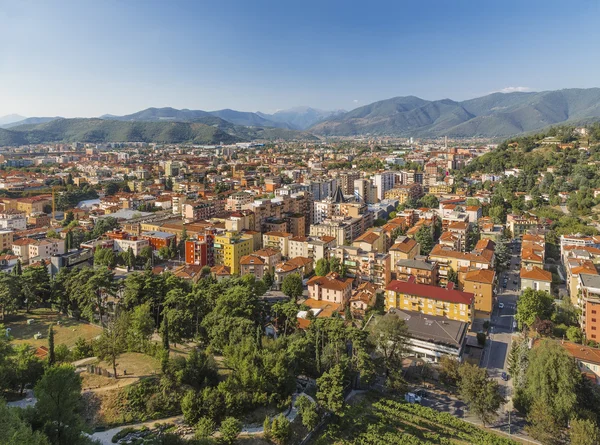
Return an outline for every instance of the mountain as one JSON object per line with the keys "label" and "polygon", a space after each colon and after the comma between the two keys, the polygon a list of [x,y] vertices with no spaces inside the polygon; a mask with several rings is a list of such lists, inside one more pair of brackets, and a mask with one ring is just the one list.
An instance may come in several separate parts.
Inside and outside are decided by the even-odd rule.
{"label": "mountain", "polygon": [[504,137],[537,130],[554,124],[571,123],[592,119],[600,120],[600,88],[568,89],[556,91],[533,92],[495,93],[481,97],[460,102],[447,99],[430,101],[411,96],[394,98],[373,103],[316,124],[309,129],[312,133],[328,136],[347,136],[364,134],[427,137],[437,137],[446,135],[452,137]]}
{"label": "mountain", "polygon": [[291,128],[285,123],[275,122],[265,118],[256,113],[248,112],[242,112],[230,109],[226,109],[208,112],[201,110],[177,109],[166,107],[164,108],[150,108],[131,114],[123,116],[103,115],[101,119],[125,121],[142,121],[146,122],[163,121],[186,122],[192,122],[208,116],[215,116],[236,125],[268,127]]}
{"label": "mountain", "polygon": [[181,143],[206,144],[227,144],[255,140],[274,140],[278,139],[295,140],[317,139],[312,135],[294,130],[266,127],[250,127],[238,126],[209,114],[193,122],[149,121],[124,121],[94,118],[58,119],[35,125],[22,125],[6,129],[0,129],[0,146],[66,142],[87,142],[92,143],[115,142],[153,142],[170,144]]}
{"label": "mountain", "polygon": [[17,126],[28,125],[34,125],[49,122],[56,119],[60,119],[60,117],[32,117],[28,118],[25,118],[21,120],[4,125],[0,125],[0,128],[4,128],[7,129],[12,128]]}
{"label": "mountain", "polygon": [[275,112],[274,114],[269,114],[257,112],[258,115],[271,121],[288,124],[292,128],[302,130],[306,129],[319,122],[346,112],[343,110],[339,110],[331,111],[321,110],[305,106],[301,106]]}
{"label": "mountain", "polygon": [[8,124],[11,124],[22,120],[26,118],[25,117],[15,114],[12,114],[4,116],[0,116],[0,127],[2,127]]}

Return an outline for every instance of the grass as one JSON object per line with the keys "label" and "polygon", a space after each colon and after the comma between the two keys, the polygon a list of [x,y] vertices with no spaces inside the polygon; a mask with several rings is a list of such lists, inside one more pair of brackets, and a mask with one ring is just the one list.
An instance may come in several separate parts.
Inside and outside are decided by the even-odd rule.
{"label": "grass", "polygon": [[[13,338],[13,344],[20,344],[27,343],[35,347],[43,346],[47,346],[47,336],[49,324],[54,324],[55,342],[56,345],[63,344],[70,348],[74,346],[77,339],[82,336],[87,342],[101,334],[102,330],[101,328],[82,321],[73,319],[50,309],[41,308],[32,310],[29,314],[24,311],[5,317],[4,326],[11,329],[10,333]],[[42,334],[42,338],[38,340],[34,339],[34,335],[38,332]],[[32,319],[35,321],[30,325],[26,324],[28,319]],[[60,321],[60,325],[56,324]]]}
{"label": "grass", "polygon": [[[125,369],[127,372],[127,377],[143,377],[155,375],[160,373],[160,364],[158,360],[153,357],[140,353],[132,352],[128,352],[120,355],[117,360],[117,372],[119,378],[123,378]],[[106,362],[100,362],[99,366],[107,369],[112,372],[112,366]]]}

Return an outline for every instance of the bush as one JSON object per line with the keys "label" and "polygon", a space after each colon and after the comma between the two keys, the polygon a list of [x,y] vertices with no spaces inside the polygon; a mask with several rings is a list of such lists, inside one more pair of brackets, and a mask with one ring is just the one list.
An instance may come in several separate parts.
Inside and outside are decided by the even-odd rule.
{"label": "bush", "polygon": [[111,441],[112,443],[116,443],[121,439],[125,437],[129,434],[137,431],[137,429],[132,427],[126,427],[118,432],[112,437]]}
{"label": "bush", "polygon": [[477,333],[477,341],[479,345],[484,346],[486,342],[486,334],[484,333]]}

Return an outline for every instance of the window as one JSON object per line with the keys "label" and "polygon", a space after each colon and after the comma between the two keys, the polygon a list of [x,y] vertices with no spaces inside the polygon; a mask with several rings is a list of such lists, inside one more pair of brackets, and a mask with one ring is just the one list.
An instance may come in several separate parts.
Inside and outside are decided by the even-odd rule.
{"label": "window", "polygon": [[591,328],[592,330],[596,330],[596,326],[592,326]]}
{"label": "window", "polygon": [[592,314],[596,314],[596,310],[592,310],[591,312]]}
{"label": "window", "polygon": [[596,322],[596,318],[592,318],[591,321],[595,323]]}

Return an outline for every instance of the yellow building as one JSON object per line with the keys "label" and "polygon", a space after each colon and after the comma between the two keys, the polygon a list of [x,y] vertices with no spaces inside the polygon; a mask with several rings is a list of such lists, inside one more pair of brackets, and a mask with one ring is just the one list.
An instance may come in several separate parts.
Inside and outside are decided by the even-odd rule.
{"label": "yellow building", "polygon": [[463,291],[473,293],[475,297],[474,307],[476,311],[481,312],[486,316],[490,315],[493,309],[494,297],[495,272],[491,269],[479,269],[468,271],[464,276]]}
{"label": "yellow building", "polygon": [[254,244],[252,236],[243,234],[236,232],[229,231],[215,237],[214,242],[214,257],[215,265],[221,265],[229,267],[232,274],[240,274],[240,261],[243,256],[248,255],[254,251]]}
{"label": "yellow building", "polygon": [[0,251],[3,251],[11,249],[13,242],[13,232],[9,230],[0,230]]}
{"label": "yellow building", "polygon": [[473,321],[474,313],[474,294],[456,290],[451,281],[446,288],[416,283],[414,277],[410,277],[408,281],[393,280],[386,288],[385,303],[386,310],[396,308],[403,311],[418,312],[429,315],[441,316],[451,319],[469,323]]}

